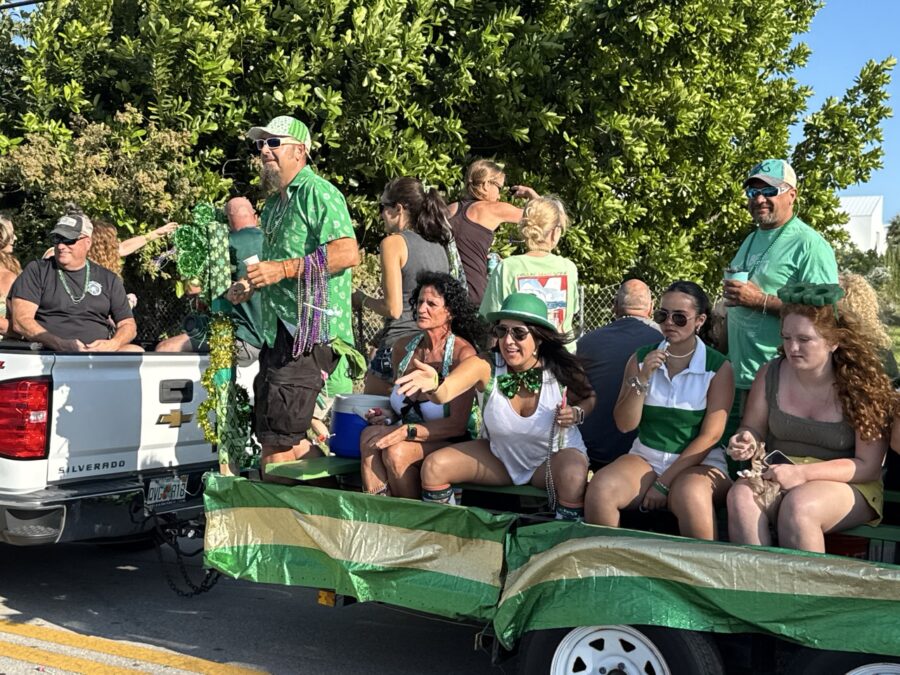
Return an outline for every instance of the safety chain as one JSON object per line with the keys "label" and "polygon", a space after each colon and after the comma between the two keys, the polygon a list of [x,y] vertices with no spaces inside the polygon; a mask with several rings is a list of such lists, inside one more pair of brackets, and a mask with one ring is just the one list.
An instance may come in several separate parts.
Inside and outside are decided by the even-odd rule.
{"label": "safety chain", "polygon": [[[197,585],[190,577],[184,562],[184,558],[193,557],[201,553],[203,549],[191,554],[187,554],[182,551],[177,541],[177,535],[169,537],[161,527],[156,512],[152,511],[157,542],[156,550],[164,580],[173,592],[180,597],[188,598],[195,597],[212,589],[222,575],[216,570],[207,568],[203,580]],[[177,567],[182,579],[189,590],[184,590],[178,586],[177,582],[169,572],[166,563],[163,558],[162,547],[163,543],[167,544],[175,551]]]}

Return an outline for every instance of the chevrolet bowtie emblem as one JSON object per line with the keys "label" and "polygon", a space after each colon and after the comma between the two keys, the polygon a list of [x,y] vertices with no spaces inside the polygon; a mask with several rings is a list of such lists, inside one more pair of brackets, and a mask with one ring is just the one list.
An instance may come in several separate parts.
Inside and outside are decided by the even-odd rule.
{"label": "chevrolet bowtie emblem", "polygon": [[172,409],[169,414],[160,414],[156,423],[158,425],[167,424],[171,428],[177,428],[181,427],[183,423],[190,422],[193,416],[191,413],[183,414],[180,409]]}

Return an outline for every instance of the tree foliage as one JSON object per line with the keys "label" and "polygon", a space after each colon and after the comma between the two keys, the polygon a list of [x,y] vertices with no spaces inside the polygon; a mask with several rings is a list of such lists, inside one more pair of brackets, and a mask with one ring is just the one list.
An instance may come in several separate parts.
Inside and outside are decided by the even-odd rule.
{"label": "tree foliage", "polygon": [[[492,156],[507,165],[508,180],[562,196],[574,222],[562,246],[588,281],[610,283],[633,271],[658,285],[678,276],[713,282],[750,226],[740,184],[749,167],[764,157],[790,157],[802,180],[800,211],[806,222],[831,235],[842,218],[834,191],[868,177],[881,161],[881,122],[888,114],[885,89],[894,60],[866,64],[843,98],[830,100],[804,120],[804,138],[791,153],[787,130],[804,115],[809,91],[794,76],[810,50],[793,38],[807,30],[819,0],[616,0],[530,0],[520,3],[492,0],[136,0],[50,0],[20,24],[27,46],[18,62],[18,98],[12,114],[0,118],[0,151],[22,136],[52,152],[84,133],[76,119],[109,124],[130,104],[144,116],[137,129],[186,133],[185,177],[208,199],[252,190],[252,167],[242,133],[251,125],[288,112],[312,123],[316,168],[346,193],[352,211],[369,250],[377,246],[377,197],[388,178],[410,173],[455,195],[467,163],[474,157]],[[6,172],[0,178],[10,190],[23,187]],[[141,227],[150,220],[122,206]],[[33,183],[28,192],[48,192]]]}

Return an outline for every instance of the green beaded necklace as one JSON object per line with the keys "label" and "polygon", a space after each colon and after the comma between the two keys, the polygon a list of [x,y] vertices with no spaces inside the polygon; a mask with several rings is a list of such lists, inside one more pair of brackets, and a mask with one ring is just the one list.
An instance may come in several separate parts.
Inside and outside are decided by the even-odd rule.
{"label": "green beaded necklace", "polygon": [[68,284],[62,269],[58,268],[57,270],[59,278],[66,292],[74,304],[80,304],[86,296],[88,287],[90,283],[90,265],[89,260],[85,260],[86,274],[80,296],[76,298],[73,294]]}

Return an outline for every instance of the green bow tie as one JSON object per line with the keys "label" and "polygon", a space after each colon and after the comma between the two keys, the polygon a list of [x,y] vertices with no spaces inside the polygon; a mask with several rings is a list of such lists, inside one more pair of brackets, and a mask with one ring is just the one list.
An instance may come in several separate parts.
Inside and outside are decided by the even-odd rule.
{"label": "green bow tie", "polygon": [[519,372],[511,371],[497,378],[497,385],[501,392],[509,399],[513,398],[521,388],[536,394],[540,390],[542,383],[542,368],[535,367],[528,370]]}

